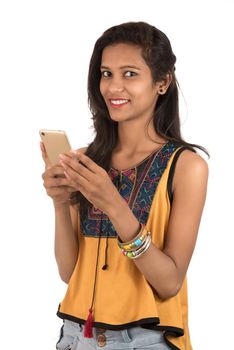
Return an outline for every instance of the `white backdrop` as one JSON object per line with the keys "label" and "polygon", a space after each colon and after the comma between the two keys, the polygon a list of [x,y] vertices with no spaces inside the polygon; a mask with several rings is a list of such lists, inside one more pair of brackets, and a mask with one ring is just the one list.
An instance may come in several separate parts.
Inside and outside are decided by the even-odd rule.
{"label": "white backdrop", "polygon": [[0,270],[1,282],[0,315],[1,349],[54,349],[61,322],[56,316],[57,307],[64,294],[66,286],[59,278],[53,254],[53,242],[54,220],[51,200],[46,196],[42,183],[43,163],[40,156],[38,129],[43,128],[66,129],[74,149],[86,145],[93,139],[91,116],[87,107],[86,83],[89,60],[96,39],[110,26],[124,22],[142,20],[153,24],[168,35],[177,58],[176,72],[183,94],[181,98],[181,110],[182,134],[187,141],[201,144],[209,150],[212,159],[208,160],[210,172],[207,200],[203,215],[197,244],[189,270],[190,331],[194,350],[230,349],[233,319],[233,288],[230,283],[233,278],[233,178],[232,129],[230,124],[233,117],[233,64],[234,60],[233,45],[233,2],[228,0],[216,1],[122,1],[95,1],[27,0],[16,1],[6,0],[0,2],[0,115],[1,171]]}

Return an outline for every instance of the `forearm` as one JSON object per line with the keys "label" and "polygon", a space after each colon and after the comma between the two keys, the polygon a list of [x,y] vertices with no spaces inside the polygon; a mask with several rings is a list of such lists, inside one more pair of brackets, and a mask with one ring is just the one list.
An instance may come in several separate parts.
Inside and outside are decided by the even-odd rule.
{"label": "forearm", "polygon": [[54,206],[55,210],[55,241],[54,246],[55,252],[55,256],[61,278],[64,282],[68,283],[75,266],[78,256],[78,241],[73,227],[70,213],[70,209],[68,204],[62,204],[57,206]]}
{"label": "forearm", "polygon": [[[171,258],[153,244],[152,242],[150,248],[140,258],[132,260],[143,274],[152,287],[154,288],[161,299],[166,299],[175,295],[179,289],[179,276],[178,271],[174,262]],[[108,215],[120,238],[124,243],[135,238],[140,229],[140,224],[125,201],[123,201],[111,211]]]}

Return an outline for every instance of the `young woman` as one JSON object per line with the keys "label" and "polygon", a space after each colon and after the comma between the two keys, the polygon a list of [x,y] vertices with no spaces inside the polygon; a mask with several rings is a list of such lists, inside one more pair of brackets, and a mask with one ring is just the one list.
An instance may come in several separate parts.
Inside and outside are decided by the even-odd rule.
{"label": "young woman", "polygon": [[60,336],[56,346],[58,350],[73,349],[153,349],[158,350],[171,349],[192,350],[189,336],[186,274],[195,244],[206,196],[208,169],[206,161],[196,152],[195,147],[207,152],[202,146],[185,142],[181,137],[178,106],[178,91],[175,73],[176,58],[166,35],[154,27],[144,22],[129,22],[109,28],[96,42],[90,63],[88,81],[88,96],[96,133],[94,140],[85,148],[62,155],[58,165],[51,167],[42,143],[41,148],[46,167],[43,177],[47,193],[53,200],[55,212],[55,254],[60,276],[68,285],[66,294],[59,306],[57,315],[64,320]]}

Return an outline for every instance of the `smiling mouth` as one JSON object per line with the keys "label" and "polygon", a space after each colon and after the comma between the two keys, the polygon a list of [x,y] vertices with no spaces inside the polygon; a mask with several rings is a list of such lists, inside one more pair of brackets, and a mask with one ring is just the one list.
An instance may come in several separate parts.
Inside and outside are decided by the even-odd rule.
{"label": "smiling mouth", "polygon": [[127,104],[130,100],[124,99],[111,99],[109,100],[111,107],[116,108],[117,108],[121,107]]}

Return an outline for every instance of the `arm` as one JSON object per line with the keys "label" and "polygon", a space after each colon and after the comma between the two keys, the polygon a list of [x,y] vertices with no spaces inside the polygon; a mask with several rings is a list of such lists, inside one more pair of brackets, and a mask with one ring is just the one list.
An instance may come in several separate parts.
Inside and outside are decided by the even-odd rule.
{"label": "arm", "polygon": [[61,278],[65,283],[69,282],[71,276],[78,258],[78,238],[77,234],[78,222],[78,213],[76,209],[66,203],[58,205],[54,203],[55,213],[55,241],[54,246],[55,256],[59,272]]}
{"label": "arm", "polygon": [[[173,194],[173,200],[168,228],[165,238],[165,245],[163,251],[159,250],[156,246],[152,244],[146,253],[138,259],[133,260],[138,268],[156,291],[161,299],[166,299],[172,297],[177,294],[181,287],[195,246],[198,230],[205,201],[208,175],[208,166],[204,159],[198,155],[190,151],[183,151],[178,159],[176,167],[172,186]],[[120,200],[112,210],[108,214],[122,241],[128,241],[134,238],[139,231],[139,223],[126,202]]]}
{"label": "arm", "polygon": [[[66,283],[68,283],[75,267],[78,257],[79,252],[78,235],[78,225],[79,205],[75,206],[70,206],[68,202],[60,204],[56,204],[54,201],[55,217],[55,240],[54,245],[55,257],[61,279]],[[88,149],[84,147],[78,150],[84,153]]]}
{"label": "arm", "polygon": [[[46,169],[42,176],[44,181],[44,186],[48,195],[52,198],[55,212],[55,239],[54,248],[56,261],[61,279],[66,283],[68,283],[74,269],[78,256],[78,214],[77,207],[70,206],[69,199],[70,193],[75,190],[71,185],[70,187],[67,180],[64,176],[64,170],[60,165],[51,166],[43,144],[41,143],[42,156],[45,163]],[[83,148],[79,150],[84,153],[87,148]]]}

